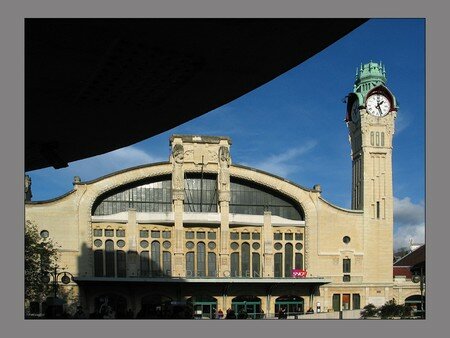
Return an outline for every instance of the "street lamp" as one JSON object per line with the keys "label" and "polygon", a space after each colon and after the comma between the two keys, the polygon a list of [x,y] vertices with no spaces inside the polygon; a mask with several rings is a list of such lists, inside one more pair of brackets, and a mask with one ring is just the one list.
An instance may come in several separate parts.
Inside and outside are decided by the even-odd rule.
{"label": "street lamp", "polygon": [[53,271],[51,271],[43,272],[41,279],[42,282],[47,284],[51,281],[51,277],[53,277],[52,283],[53,289],[53,294],[54,298],[53,303],[53,316],[55,316],[56,301],[57,299],[58,280],[64,284],[68,284],[73,280],[74,276],[70,273],[66,271],[62,271],[58,272],[56,266]]}
{"label": "street lamp", "polygon": [[420,266],[420,271],[414,270],[413,274],[414,273],[411,280],[415,283],[420,283],[420,287],[421,305],[421,318],[424,318],[424,297],[423,293],[424,283],[425,276],[424,275],[423,266]]}

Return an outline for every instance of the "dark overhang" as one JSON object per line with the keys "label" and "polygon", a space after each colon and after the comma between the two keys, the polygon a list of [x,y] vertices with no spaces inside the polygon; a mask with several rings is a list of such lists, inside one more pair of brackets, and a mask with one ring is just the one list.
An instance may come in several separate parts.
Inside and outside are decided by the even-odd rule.
{"label": "dark overhang", "polygon": [[229,102],[262,85],[301,63],[322,50],[368,20],[366,19],[96,19],[33,19],[25,19],[25,172],[46,167],[62,168],[74,161],[105,153],[143,140],[168,130]]}

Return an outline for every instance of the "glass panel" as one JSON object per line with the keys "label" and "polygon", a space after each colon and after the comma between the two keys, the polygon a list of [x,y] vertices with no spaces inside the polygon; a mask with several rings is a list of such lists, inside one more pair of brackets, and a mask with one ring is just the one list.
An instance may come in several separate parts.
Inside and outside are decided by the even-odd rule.
{"label": "glass panel", "polygon": [[295,240],[303,240],[303,233],[295,233]]}
{"label": "glass panel", "polygon": [[98,277],[102,277],[103,275],[103,250],[95,250],[94,253],[94,276]]}
{"label": "glass panel", "polygon": [[342,302],[343,310],[350,310],[350,294],[343,294],[342,297]]}
{"label": "glass panel", "polygon": [[285,240],[293,240],[293,233],[285,233]]}
{"label": "glass panel", "polygon": [[167,251],[164,251],[163,254],[163,274],[166,276],[171,276],[171,253]]}
{"label": "glass panel", "polygon": [[341,311],[340,304],[340,294],[333,294],[332,302],[333,304],[333,310],[336,311]]}
{"label": "glass panel", "polygon": [[160,257],[160,243],[157,241],[153,241],[151,244],[151,271],[153,276],[157,275],[161,272]]}
{"label": "glass panel", "polygon": [[283,249],[282,248],[282,244],[280,243],[275,243],[274,245],[274,249],[277,250]]}
{"label": "glass panel", "polygon": [[117,246],[121,248],[123,248],[125,245],[125,241],[123,240],[118,240],[117,242]]}
{"label": "glass panel", "polygon": [[252,233],[252,239],[255,240],[260,240],[260,233]]}
{"label": "glass panel", "polygon": [[171,242],[169,241],[165,241],[163,242],[163,246],[165,249],[169,249],[171,246]]}
{"label": "glass panel", "polygon": [[210,242],[208,243],[208,247],[210,250],[214,250],[216,247],[216,243],[214,242]]}
{"label": "glass panel", "polygon": [[208,255],[208,277],[215,277],[216,275],[216,254],[212,252],[209,252]]}
{"label": "glass panel", "polygon": [[105,229],[105,236],[108,237],[114,237],[114,230],[110,229]]}
{"label": "glass panel", "polygon": [[126,255],[124,251],[118,250],[117,253],[117,276],[120,277],[126,277]]}
{"label": "glass panel", "polygon": [[205,232],[197,232],[197,239],[205,239]]}
{"label": "glass panel", "polygon": [[350,275],[343,275],[343,282],[350,282],[351,278],[350,279]]}
{"label": "glass panel", "polygon": [[194,242],[190,241],[189,240],[186,244],[186,248],[191,249],[193,249],[195,245],[194,246]]}
{"label": "glass panel", "polygon": [[252,253],[252,277],[261,277],[260,272],[260,254],[258,253]]}
{"label": "glass panel", "polygon": [[274,277],[282,277],[282,253],[276,253],[274,256]]}
{"label": "glass panel", "polygon": [[214,240],[215,238],[216,240],[216,233],[214,232],[208,232],[208,239]]}
{"label": "glass panel", "polygon": [[250,267],[250,247],[249,243],[244,243],[241,245],[242,261],[241,259],[242,273],[242,277],[244,277],[248,278],[251,276]]}
{"label": "glass panel", "polygon": [[189,277],[193,277],[195,276],[194,265],[194,252],[189,252],[187,253],[186,254],[186,275],[189,279]]}
{"label": "glass panel", "polygon": [[359,309],[360,309],[360,295],[358,294],[353,294],[353,308],[354,310]]}
{"label": "glass panel", "polygon": [[162,238],[169,239],[167,238],[171,238],[171,232],[169,231],[163,231],[162,234]]}
{"label": "glass panel", "polygon": [[238,240],[239,238],[239,233],[235,232],[231,232],[230,235],[230,239],[233,240]]}
{"label": "glass panel", "polygon": [[150,264],[149,251],[142,251],[140,254],[140,276],[144,277],[148,277],[149,276]]}
{"label": "glass panel", "polygon": [[296,253],[295,256],[295,269],[303,269],[303,255],[300,253]]}
{"label": "glass panel", "polygon": [[98,239],[97,238],[94,242],[94,246],[97,247],[101,247],[103,243],[102,240]]}
{"label": "glass panel", "polygon": [[250,233],[246,232],[242,232],[244,233],[241,233],[241,239],[244,240],[249,240],[250,238]]}
{"label": "glass panel", "polygon": [[188,239],[193,239],[194,237],[194,232],[192,231],[186,231],[185,234],[185,238]]}
{"label": "glass panel", "polygon": [[231,277],[236,277],[240,276],[239,269],[239,253],[237,252],[233,252],[235,253],[231,253],[230,258],[231,271],[230,273]]}
{"label": "glass panel", "polygon": [[143,240],[140,242],[140,246],[143,248],[147,248],[149,246],[149,242],[147,240]]}
{"label": "glass panel", "polygon": [[239,244],[236,242],[232,242],[230,245],[231,249],[233,250],[237,250],[239,248]]}
{"label": "glass panel", "polygon": [[151,233],[151,237],[154,238],[160,238],[160,231],[158,230],[152,230]]}
{"label": "glass panel", "polygon": [[282,240],[282,233],[274,233],[274,237],[273,235],[274,240]]}
{"label": "glass panel", "polygon": [[114,277],[115,275],[115,271],[114,250],[114,242],[111,240],[107,240],[105,243],[105,247],[106,275],[108,277]]}
{"label": "glass panel", "polygon": [[101,237],[102,235],[102,229],[94,229],[94,236],[97,237]]}
{"label": "glass panel", "polygon": [[206,260],[205,243],[201,242],[200,242],[198,243],[197,244],[197,275],[200,276],[205,276],[206,274]]}
{"label": "glass panel", "polygon": [[119,237],[125,237],[125,230],[121,229],[117,229],[119,230],[116,230],[116,236]]}
{"label": "glass panel", "polygon": [[287,243],[285,246],[285,277],[290,277],[292,276],[293,262],[293,247],[291,243]]}
{"label": "glass panel", "polygon": [[147,230],[140,230],[140,237],[143,238],[148,238],[149,236],[149,231]]}
{"label": "glass panel", "polygon": [[351,260],[349,259],[343,259],[343,273],[350,273],[351,267]]}
{"label": "glass panel", "polygon": [[255,241],[252,245],[252,247],[254,250],[258,250],[260,248],[260,244],[256,242]]}
{"label": "glass panel", "polygon": [[303,246],[301,243],[297,243],[295,246],[296,250],[298,250],[298,251],[302,250]]}

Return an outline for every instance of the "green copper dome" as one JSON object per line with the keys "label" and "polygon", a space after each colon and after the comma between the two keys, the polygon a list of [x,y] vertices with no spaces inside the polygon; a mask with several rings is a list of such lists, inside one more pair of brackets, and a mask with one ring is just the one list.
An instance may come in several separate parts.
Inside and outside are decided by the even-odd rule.
{"label": "green copper dome", "polygon": [[356,76],[353,93],[360,93],[363,97],[373,88],[380,85],[385,85],[387,81],[386,77],[386,73],[384,65],[382,65],[381,61],[379,63],[371,62],[363,65],[361,64],[359,68],[356,69]]}

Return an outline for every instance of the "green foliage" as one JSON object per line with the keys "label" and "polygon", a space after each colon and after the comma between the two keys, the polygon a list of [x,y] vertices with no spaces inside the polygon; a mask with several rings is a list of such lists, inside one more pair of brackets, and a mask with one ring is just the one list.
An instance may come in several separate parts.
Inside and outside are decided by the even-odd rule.
{"label": "green foliage", "polygon": [[378,311],[377,307],[373,304],[371,303],[367,305],[366,305],[360,313],[362,318],[375,317]]}
{"label": "green foliage", "polygon": [[50,287],[48,284],[42,282],[42,271],[49,271],[57,265],[58,253],[54,243],[48,238],[43,240],[39,235],[37,225],[29,221],[26,221],[25,228],[25,240],[24,244],[25,250],[24,255],[25,263],[24,267],[25,271],[24,275],[25,279],[25,302],[36,301],[42,301],[45,297]]}
{"label": "green foliage", "polygon": [[412,316],[411,315],[411,309],[409,306],[405,305],[400,305],[396,304],[395,299],[392,299],[384,304],[384,305],[380,307],[379,312],[380,310],[380,315],[382,319],[387,319],[396,317],[405,318]]}

